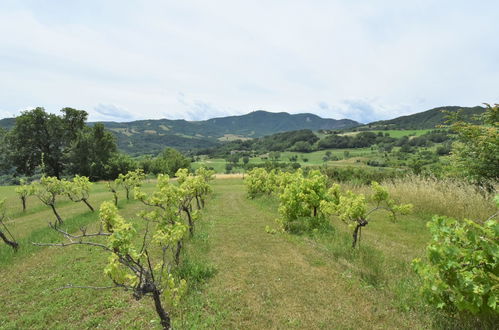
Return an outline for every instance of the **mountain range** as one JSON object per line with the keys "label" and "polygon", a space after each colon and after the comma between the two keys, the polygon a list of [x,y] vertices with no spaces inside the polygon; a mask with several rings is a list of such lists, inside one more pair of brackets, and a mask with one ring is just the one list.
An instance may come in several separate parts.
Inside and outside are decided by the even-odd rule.
{"label": "mountain range", "polygon": [[[282,132],[305,129],[316,130],[345,130],[357,127],[364,129],[430,129],[445,123],[445,114],[443,110],[452,112],[461,111],[464,117],[469,119],[485,110],[481,107],[474,107],[470,108],[454,106],[446,106],[388,120],[378,121],[365,125],[352,120],[346,119],[337,120],[324,118],[308,113],[301,114],[275,113],[259,110],[244,115],[215,118],[201,121],[171,120],[167,119],[151,120],[141,120],[129,122],[101,122],[116,136],[119,149],[132,155],[149,154],[154,154],[159,152],[167,146],[182,150],[213,147],[223,141],[229,141],[237,139],[250,139]],[[0,119],[0,127],[7,129],[11,128],[15,123],[15,118]],[[88,123],[92,125],[96,123]]]}

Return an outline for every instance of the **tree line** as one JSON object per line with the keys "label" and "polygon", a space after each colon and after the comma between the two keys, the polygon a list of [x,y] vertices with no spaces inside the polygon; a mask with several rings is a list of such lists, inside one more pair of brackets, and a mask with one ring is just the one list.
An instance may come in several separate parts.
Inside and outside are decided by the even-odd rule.
{"label": "tree line", "polygon": [[151,156],[136,159],[118,151],[115,136],[100,123],[86,125],[88,115],[86,111],[69,108],[63,108],[60,115],[53,114],[46,112],[44,108],[38,107],[32,110],[25,111],[15,119],[15,125],[10,131],[0,130],[0,174],[10,178],[16,177],[51,176],[58,178],[65,176],[81,175],[87,177],[92,181],[115,179],[121,173],[141,168],[147,173],[158,174],[163,172],[173,176],[179,168],[189,167],[190,161],[180,153],[174,149],[167,148],[156,157]]}

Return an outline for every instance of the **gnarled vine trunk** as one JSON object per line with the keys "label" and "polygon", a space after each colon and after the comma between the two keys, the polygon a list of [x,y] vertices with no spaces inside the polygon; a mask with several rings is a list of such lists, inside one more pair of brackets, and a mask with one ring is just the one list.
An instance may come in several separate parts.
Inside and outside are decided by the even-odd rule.
{"label": "gnarled vine trunk", "polygon": [[52,208],[53,212],[55,215],[57,220],[56,224],[58,225],[62,225],[63,224],[63,220],[62,219],[58,213],[56,209],[54,204],[50,204],[51,208]]}
{"label": "gnarled vine trunk", "polygon": [[14,251],[18,251],[17,250],[19,246],[18,243],[13,240],[12,241],[7,238],[5,234],[1,231],[0,232],[0,237],[7,245],[11,246],[14,250]]}
{"label": "gnarled vine trunk", "polygon": [[156,291],[153,291],[153,297],[155,305],[155,308],[157,313],[160,318],[163,329],[167,330],[171,329],[171,320],[169,314],[164,309],[161,302],[161,294],[158,290],[154,290]]}
{"label": "gnarled vine trunk", "polygon": [[359,219],[353,233],[353,237],[352,248],[354,248],[356,247],[358,240],[360,244],[360,240],[361,228],[366,226],[368,223],[369,222],[365,219]]}
{"label": "gnarled vine trunk", "polygon": [[96,211],[94,209],[87,200],[88,199],[82,199],[82,200],[92,212]]}

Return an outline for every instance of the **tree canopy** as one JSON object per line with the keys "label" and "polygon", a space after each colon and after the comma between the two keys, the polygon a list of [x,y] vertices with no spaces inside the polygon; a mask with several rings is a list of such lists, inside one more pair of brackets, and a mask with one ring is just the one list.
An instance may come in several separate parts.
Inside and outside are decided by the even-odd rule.
{"label": "tree canopy", "polygon": [[13,129],[9,133],[10,156],[13,164],[18,172],[27,175],[33,175],[37,166],[42,166],[46,175],[60,177],[64,169],[64,156],[71,144],[79,133],[85,127],[85,123],[88,114],[84,111],[70,108],[63,108],[61,116],[47,113],[43,107],[38,107],[32,110],[22,112],[20,116],[16,118],[16,123]]}

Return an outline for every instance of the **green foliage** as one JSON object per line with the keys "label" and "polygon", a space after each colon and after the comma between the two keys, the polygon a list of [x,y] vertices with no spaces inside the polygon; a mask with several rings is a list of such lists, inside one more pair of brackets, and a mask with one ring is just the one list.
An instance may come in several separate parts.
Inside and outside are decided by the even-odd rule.
{"label": "green foliage", "polygon": [[39,182],[32,183],[34,188],[35,194],[44,204],[49,205],[55,205],[56,200],[57,196],[64,194],[66,190],[65,182],[64,180],[60,180],[56,177],[45,176],[40,179]]}
{"label": "green foliage", "polygon": [[145,179],[145,175],[142,169],[137,169],[124,174],[119,174],[118,178],[114,181],[117,186],[120,185],[124,188],[126,192],[126,197],[128,201],[129,199],[129,195],[130,191],[134,189],[135,187],[139,187],[141,186],[144,179]]}
{"label": "green foliage", "polygon": [[177,171],[182,168],[190,168],[190,161],[178,151],[172,148],[166,148],[152,162],[151,168],[151,172],[155,174],[161,174],[159,173],[167,174],[170,176],[174,176]]}
{"label": "green foliage", "polygon": [[255,198],[259,194],[265,193],[270,195],[274,191],[275,187],[274,183],[272,179],[272,175],[263,168],[254,168],[248,172],[245,181],[248,196],[251,198]]}
{"label": "green foliage", "polygon": [[137,162],[133,158],[126,154],[120,153],[115,153],[108,161],[106,167],[107,179],[116,179],[121,174],[128,173],[126,172],[137,170],[138,166]]}
{"label": "green foliage", "polygon": [[423,282],[421,289],[423,296],[432,304],[441,309],[465,311],[483,316],[497,314],[499,310],[499,224],[492,216],[481,224],[465,219],[461,221],[443,216],[435,216],[427,225],[432,235],[432,239],[427,248],[427,258],[414,260],[413,265]]}
{"label": "green foliage", "polygon": [[59,178],[62,174],[64,169],[64,156],[71,144],[76,138],[77,134],[85,127],[85,121],[87,117],[87,112],[68,108],[62,109],[63,115],[59,116],[45,112],[44,108],[38,108],[28,111],[24,111],[21,115],[16,118],[16,124],[9,133],[8,141],[12,163],[16,168],[17,172],[29,175],[33,175],[37,167],[42,165],[42,155],[43,155],[46,174],[50,176],[55,176]]}
{"label": "green foliage", "polygon": [[90,190],[92,184],[88,177],[76,175],[72,181],[64,181],[65,188],[65,192],[68,196],[71,201],[76,202],[83,202],[89,207],[91,211],[94,211],[93,207],[88,202]]}
{"label": "green foliage", "polygon": [[63,221],[56,209],[56,198],[66,192],[66,184],[64,180],[60,180],[56,177],[47,177],[43,176],[38,183],[32,183],[34,186],[35,195],[39,198],[41,202],[48,206],[50,206],[56,218],[56,225],[62,225]]}
{"label": "green foliage", "polygon": [[[163,321],[162,312],[164,313],[163,307],[159,308],[157,304],[161,305],[160,297],[164,299],[170,307],[177,305],[186,288],[186,281],[175,277],[173,271],[174,267],[167,255],[168,250],[184,237],[186,227],[180,222],[171,222],[172,219],[157,212],[141,212],[141,216],[154,225],[148,225],[140,240],[134,240],[138,233],[134,226],[120,215],[115,205],[109,202],[104,202],[100,209],[100,219],[104,229],[108,232],[107,247],[111,254],[108,264],[103,271],[116,285],[133,291],[135,297],[139,299],[148,294],[152,294],[158,301],[155,307]],[[169,189],[163,189],[168,177],[159,177],[158,182],[159,190],[155,191],[154,195],[150,198],[140,191],[136,194],[142,199],[157,203],[166,202],[163,206],[167,206],[171,196],[163,196],[170,193]],[[158,255],[152,254],[149,249],[154,250],[157,245],[163,251]],[[148,230],[152,230],[152,235],[148,235]]]}
{"label": "green foliage", "polygon": [[457,133],[458,138],[458,142],[454,144],[452,151],[454,155],[455,163],[460,170],[473,181],[481,183],[488,181],[499,182],[499,103],[493,106],[486,104],[485,112],[478,118],[481,122],[480,125],[467,122],[460,119],[458,114],[451,115],[450,118],[451,123],[450,128]]}
{"label": "green foliage", "polygon": [[369,199],[376,205],[370,209],[368,202],[363,194],[357,194],[350,191],[341,194],[340,185],[334,185],[328,192],[329,198],[322,201],[320,207],[322,212],[327,215],[334,215],[354,229],[352,247],[356,246],[361,233],[362,227],[366,227],[370,220],[369,216],[374,212],[383,210],[388,212],[391,219],[395,220],[397,214],[407,214],[411,212],[413,207],[411,204],[397,204],[390,197],[387,189],[376,182],[372,182],[371,187],[373,192]]}
{"label": "green foliage", "polygon": [[15,190],[16,194],[19,195],[20,198],[22,202],[23,210],[24,212],[26,209],[26,203],[27,197],[35,194],[35,188],[32,184],[27,184],[26,179],[22,178],[20,181],[20,186],[16,187]]}
{"label": "green foliage", "polygon": [[111,132],[106,131],[103,124],[97,123],[92,128],[88,127],[78,132],[75,139],[70,146],[67,158],[70,172],[88,177],[93,181],[109,178],[113,171],[110,160],[116,152],[117,148],[115,139]]}
{"label": "green foliage", "polygon": [[280,225],[286,230],[291,230],[291,227],[302,228],[299,230],[307,228],[315,228],[324,224],[320,220],[323,218],[319,211],[320,202],[326,198],[327,182],[327,178],[317,170],[311,170],[306,178],[303,174],[303,171],[300,169],[292,173],[273,170],[267,171],[261,168],[255,168],[248,173],[245,182],[246,187],[249,198],[253,198],[260,194],[264,193],[269,195],[273,193],[279,196],[279,212],[281,216],[279,220]]}

